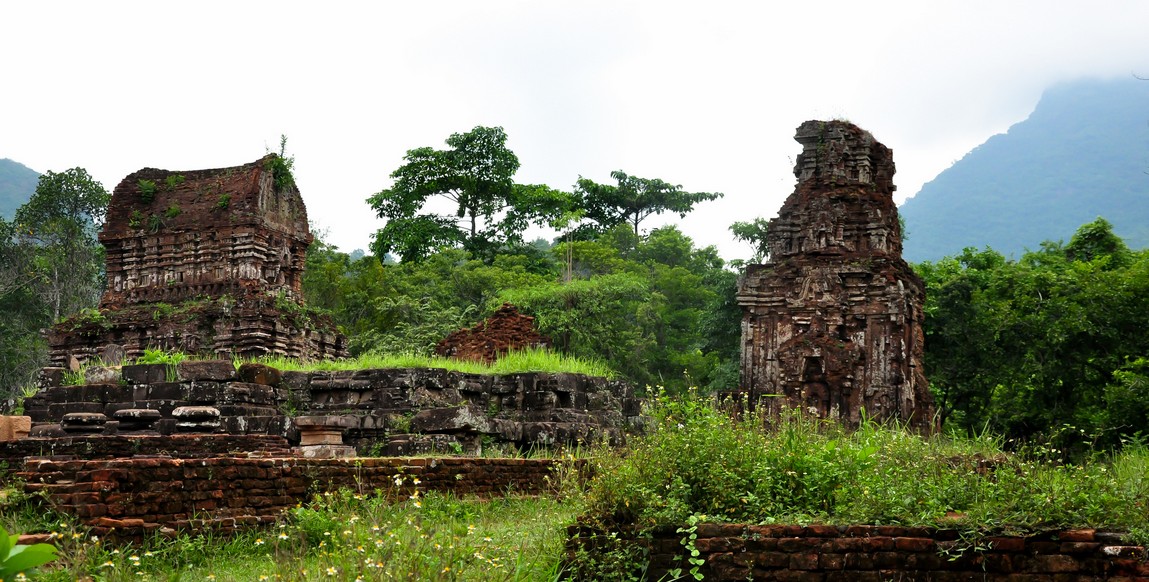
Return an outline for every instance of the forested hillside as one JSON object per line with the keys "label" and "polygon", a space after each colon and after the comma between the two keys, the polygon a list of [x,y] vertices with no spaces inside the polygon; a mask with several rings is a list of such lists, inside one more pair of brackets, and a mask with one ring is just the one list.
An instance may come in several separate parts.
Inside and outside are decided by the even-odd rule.
{"label": "forested hillside", "polygon": [[1030,117],[1001,134],[992,137],[923,187],[899,209],[910,233],[904,251],[908,261],[934,260],[961,252],[964,247],[991,248],[1007,256],[1018,257],[1027,249],[1036,250],[1042,241],[1061,239],[1077,227],[1100,216],[1112,221],[1116,233],[1135,249],[1149,245],[1149,82],[1130,78],[1107,81],[1089,80],[1057,86],[1046,91]]}
{"label": "forested hillside", "polygon": [[6,158],[0,160],[0,217],[10,220],[14,215],[17,208],[29,200],[35,190],[39,175],[38,173],[15,161]]}

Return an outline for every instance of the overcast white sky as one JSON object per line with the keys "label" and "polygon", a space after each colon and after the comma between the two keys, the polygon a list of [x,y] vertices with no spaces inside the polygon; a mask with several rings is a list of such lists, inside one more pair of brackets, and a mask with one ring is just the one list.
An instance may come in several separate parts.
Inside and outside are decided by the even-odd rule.
{"label": "overcast white sky", "polygon": [[11,158],[41,172],[83,166],[110,190],[126,175],[143,167],[187,170],[238,165],[259,158],[286,133],[310,216],[343,251],[367,247],[371,233],[382,226],[364,200],[388,185],[406,150],[421,146],[443,147],[446,136],[480,125],[502,125],[522,163],[516,180],[569,189],[580,175],[605,183],[614,169],[680,184],[690,191],[724,191],[726,198],[702,205],[681,224],[700,245],[716,244],[727,259],[750,254],[729,237],[731,221],[773,216],[793,187],[794,129],[806,119],[848,118],[894,150],[900,201],[992,135],[1025,118],[1049,84],[1084,77],[1149,76],[1149,1],[790,2],[545,1],[453,2],[63,2],[23,0],[0,4],[0,50],[4,82],[0,89],[0,158]]}

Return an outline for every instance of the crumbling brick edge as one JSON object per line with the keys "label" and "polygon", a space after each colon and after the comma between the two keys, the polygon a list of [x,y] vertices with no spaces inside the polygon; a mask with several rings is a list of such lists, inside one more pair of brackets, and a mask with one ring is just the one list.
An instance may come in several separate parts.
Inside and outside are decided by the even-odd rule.
{"label": "crumbling brick edge", "polygon": [[563,462],[549,459],[485,458],[350,458],[338,459],[209,457],[205,458],[138,458],[95,460],[29,460],[13,476],[23,481],[26,492],[42,492],[57,510],[77,516],[96,535],[132,539],[157,531],[164,533],[183,530],[209,530],[226,533],[276,522],[284,511],[310,499],[311,495],[345,489],[364,494],[384,494],[402,498],[419,492],[440,491],[459,496],[493,497],[510,493],[545,494],[552,485],[550,477]]}
{"label": "crumbling brick edge", "polygon": [[[699,569],[705,580],[877,581],[884,580],[1024,580],[1034,582],[1104,579],[1126,581],[1149,581],[1149,564],[1144,547],[1127,545],[1121,534],[1086,529],[1051,531],[1025,536],[986,536],[973,541],[956,530],[893,526],[813,526],[698,524],[693,545],[705,562]],[[653,580],[663,579],[673,569],[689,572],[692,566],[684,561],[684,535],[675,528],[666,528],[641,536],[615,531],[616,537],[639,546],[649,561],[645,576]],[[567,561],[586,559],[601,551],[611,549],[614,538],[607,532],[576,525],[568,528]]]}

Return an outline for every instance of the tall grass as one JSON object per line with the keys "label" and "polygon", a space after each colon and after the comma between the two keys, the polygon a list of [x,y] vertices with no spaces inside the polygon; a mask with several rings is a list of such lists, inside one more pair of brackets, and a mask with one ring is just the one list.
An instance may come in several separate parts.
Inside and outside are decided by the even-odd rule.
{"label": "tall grass", "polygon": [[746,523],[896,524],[934,526],[1017,533],[1049,528],[1088,527],[1124,530],[1144,541],[1149,530],[1149,449],[1132,444],[1116,455],[1065,466],[1003,452],[998,440],[917,436],[900,428],[868,423],[852,433],[835,424],[792,413],[770,422],[756,416],[736,417],[718,409],[707,399],[691,395],[682,399],[656,398],[650,411],[653,420],[649,434],[633,440],[626,454],[600,456],[587,500],[589,519],[609,526],[622,523],[643,527],[684,524],[691,519]]}
{"label": "tall grass", "polygon": [[353,359],[304,361],[290,358],[271,356],[236,362],[253,361],[286,371],[334,371],[385,368],[440,368],[458,372],[489,375],[498,375],[529,372],[573,373],[612,378],[616,375],[609,367],[599,361],[562,354],[544,349],[527,349],[508,352],[492,364],[441,357],[409,354],[385,354],[367,353]]}
{"label": "tall grass", "polygon": [[110,582],[125,580],[237,581],[282,580],[378,581],[385,580],[539,581],[559,579],[566,524],[572,521],[579,508],[576,500],[559,501],[553,498],[514,496],[494,500],[460,499],[434,492],[390,502],[388,495],[363,495],[346,491],[320,495],[286,513],[279,524],[263,531],[252,531],[230,536],[181,534],[173,539],[156,536],[136,545],[111,545],[83,533],[83,529],[64,523],[55,533],[62,558],[32,579],[54,582],[95,579]]}

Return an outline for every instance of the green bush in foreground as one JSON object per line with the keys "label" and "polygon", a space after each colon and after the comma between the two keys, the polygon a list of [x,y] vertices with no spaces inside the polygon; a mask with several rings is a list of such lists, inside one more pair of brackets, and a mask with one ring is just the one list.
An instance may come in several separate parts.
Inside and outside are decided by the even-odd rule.
{"label": "green bush in foreground", "polygon": [[852,433],[833,423],[791,414],[769,423],[753,415],[737,418],[716,408],[711,401],[692,394],[680,399],[658,398],[652,404],[650,433],[634,440],[626,454],[600,457],[588,496],[586,521],[606,525],[629,524],[643,528],[663,525],[680,526],[692,520],[746,523],[800,523],[924,525],[1017,533],[1047,528],[1090,527],[1129,531],[1135,539],[1149,542],[1149,450],[1134,443],[1115,456],[1072,465],[1057,465],[1036,460],[1025,454],[1005,454],[994,439],[954,439],[941,436],[924,437],[870,422]]}

